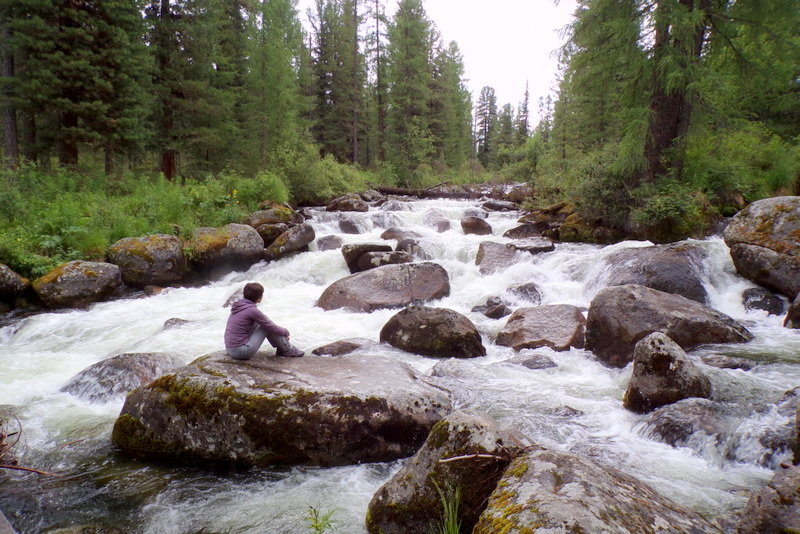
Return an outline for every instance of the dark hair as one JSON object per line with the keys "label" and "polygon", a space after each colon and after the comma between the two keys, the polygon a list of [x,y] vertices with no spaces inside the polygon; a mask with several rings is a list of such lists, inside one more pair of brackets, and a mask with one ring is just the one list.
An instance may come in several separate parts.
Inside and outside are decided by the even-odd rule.
{"label": "dark hair", "polygon": [[243,291],[243,297],[253,302],[256,302],[263,297],[264,290],[263,286],[259,283],[250,282],[245,285]]}

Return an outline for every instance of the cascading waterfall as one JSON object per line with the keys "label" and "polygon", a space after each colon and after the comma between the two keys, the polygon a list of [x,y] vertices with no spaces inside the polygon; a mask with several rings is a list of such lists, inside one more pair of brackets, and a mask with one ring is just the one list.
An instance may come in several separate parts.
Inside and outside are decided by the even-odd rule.
{"label": "cascading waterfall", "polygon": [[[364,533],[364,516],[369,499],[402,463],[360,465],[334,468],[236,469],[229,466],[180,466],[134,461],[114,452],[109,434],[124,399],[95,405],[58,390],[77,372],[110,356],[133,352],[173,352],[187,363],[220,347],[228,310],[221,305],[247,281],[259,281],[266,289],[261,309],[292,332],[292,342],[307,351],[335,340],[359,336],[377,341],[381,327],[398,310],[380,310],[368,314],[315,308],[316,299],[329,284],[349,274],[340,250],[316,250],[250,268],[200,288],[167,290],[154,297],[99,303],[86,310],[38,314],[0,329],[0,414],[12,414],[21,424],[24,436],[16,450],[21,464],[60,474],[60,478],[1,471],[0,508],[21,532],[44,532],[61,526],[89,524],[138,533],[195,533],[199,532],[276,533],[308,531],[306,517],[310,507],[333,512],[334,533]],[[699,242],[709,252],[705,267],[705,283],[711,306],[744,323],[757,337],[746,345],[704,347],[690,354],[693,359],[709,354],[739,355],[758,363],[751,372],[703,367],[713,383],[716,398],[730,408],[724,414],[727,433],[714,436],[698,433],[676,448],[653,438],[642,417],[624,409],[621,402],[632,370],[604,368],[588,351],[535,349],[558,363],[556,368],[533,370],[504,362],[516,353],[491,341],[505,323],[469,310],[512,285],[534,281],[542,290],[542,304],[568,304],[587,307],[604,283],[604,257],[621,248],[647,246],[648,242],[625,242],[606,247],[582,244],[558,244],[555,252],[536,255],[495,274],[481,275],[474,261],[481,241],[509,241],[501,234],[516,225],[517,213],[490,212],[493,236],[463,235],[459,221],[466,212],[480,206],[475,202],[432,200],[390,203],[395,212],[374,208],[364,214],[312,211],[317,238],[336,233],[347,243],[381,242],[380,234],[390,226],[419,233],[421,247],[450,274],[451,295],[428,305],[453,309],[468,316],[483,334],[488,356],[470,360],[433,360],[379,345],[361,350],[398,358],[424,372],[445,370],[456,406],[480,409],[515,426],[540,444],[597,459],[630,473],[681,504],[710,517],[724,517],[744,506],[750,490],[764,485],[773,475],[770,469],[790,456],[771,456],[762,439],[767,429],[781,427],[790,420],[773,406],[785,392],[800,384],[800,332],[782,328],[781,318],[743,309],[741,291],[754,285],[736,275],[724,243],[718,237]],[[428,210],[435,210],[451,221],[451,229],[441,233],[423,223]],[[353,222],[362,233],[342,234],[339,224],[343,218]],[[172,317],[188,321],[181,326],[165,330],[164,323]]]}

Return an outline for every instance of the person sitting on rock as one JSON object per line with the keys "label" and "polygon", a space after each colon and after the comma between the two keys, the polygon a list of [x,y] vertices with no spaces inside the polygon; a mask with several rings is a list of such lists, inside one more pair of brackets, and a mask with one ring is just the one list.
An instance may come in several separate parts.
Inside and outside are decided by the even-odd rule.
{"label": "person sitting on rock", "polygon": [[276,356],[301,357],[305,352],[293,346],[289,340],[290,333],[287,329],[277,325],[258,309],[256,305],[262,301],[264,289],[261,284],[252,282],[245,285],[243,292],[243,298],[233,303],[226,327],[224,338],[227,354],[235,360],[246,360],[251,358],[259,349],[266,338],[276,350]]}

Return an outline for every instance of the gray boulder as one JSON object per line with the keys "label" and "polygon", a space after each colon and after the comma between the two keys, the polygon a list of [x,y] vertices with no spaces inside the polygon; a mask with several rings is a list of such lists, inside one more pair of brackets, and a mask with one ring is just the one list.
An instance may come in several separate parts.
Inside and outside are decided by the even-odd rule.
{"label": "gray boulder", "polygon": [[254,227],[261,237],[264,242],[265,247],[271,245],[278,237],[289,229],[290,225],[283,223],[275,223],[273,224],[262,224]]}
{"label": "gray boulder", "polygon": [[800,231],[800,196],[784,196],[765,199],[754,202],[738,213],[731,221],[724,231],[724,239],[730,249],[733,262],[740,275],[756,283],[793,299],[800,293]]}
{"label": "gray boulder", "polygon": [[464,234],[485,235],[492,235],[492,226],[483,218],[467,216],[461,219],[460,223]]}
{"label": "gray boulder", "polygon": [[397,308],[445,297],[450,293],[449,277],[445,269],[435,263],[425,262],[382,266],[346,277],[335,282],[326,288],[318,300],[317,305],[326,310],[344,308],[359,312],[368,312],[384,308]]}
{"label": "gray boulder", "polygon": [[514,239],[518,239],[541,236],[542,232],[549,229],[550,225],[545,222],[537,222],[533,223],[525,223],[510,229],[505,232],[502,236]]}
{"label": "gray boulder", "polygon": [[512,242],[511,246],[517,250],[527,252],[531,254],[537,254],[547,252],[551,252],[555,250],[555,245],[551,240],[543,237],[529,237],[527,238],[519,239]]}
{"label": "gray boulder", "polygon": [[538,285],[532,282],[527,283],[517,284],[508,288],[509,293],[516,298],[534,305],[539,305],[542,299],[541,290]]}
{"label": "gray boulder", "polygon": [[607,270],[605,276],[607,285],[612,286],[631,284],[637,284],[668,293],[681,295],[689,299],[705,304],[708,298],[702,281],[703,265],[708,254],[703,247],[689,243],[676,244],[624,249],[611,254],[604,260]]}
{"label": "gray boulder", "polygon": [[30,286],[29,280],[19,275],[7,266],[4,264],[0,264],[0,300],[12,300],[26,291]]}
{"label": "gray boulder", "polygon": [[519,365],[532,370],[539,370],[553,368],[557,367],[557,364],[550,358],[542,354],[537,354],[520,354],[506,361],[513,364]]}
{"label": "gray boulder", "polygon": [[783,534],[800,532],[800,467],[794,466],[777,472],[767,486],[752,493],[746,507],[736,528],[736,534]]}
{"label": "gray boulder", "polygon": [[431,357],[441,357],[470,358],[486,355],[486,350],[482,343],[480,335],[472,322],[464,316],[452,310],[441,308],[433,308],[422,306],[411,306],[399,312],[389,319],[380,331],[380,340],[404,351]]}
{"label": "gray boulder", "polygon": [[486,304],[475,306],[471,309],[471,312],[480,313],[492,319],[499,319],[509,315],[512,313],[512,309],[505,304],[500,297],[495,296],[487,299]]}
{"label": "gray boulder", "polygon": [[163,285],[179,281],[187,274],[189,268],[187,259],[183,253],[184,244],[182,240],[175,235],[158,234],[142,237],[130,237],[119,240],[110,246],[107,253],[107,260],[120,268],[122,279],[128,285],[139,287],[147,285]]}
{"label": "gray boulder", "polygon": [[183,364],[182,360],[178,355],[169,353],[128,353],[112,357],[90,366],[71,378],[60,390],[92,402],[106,402],[114,398],[121,397],[134,389],[150,382]]}
{"label": "gray boulder", "polygon": [[298,252],[308,250],[308,245],[315,240],[315,233],[313,227],[306,223],[292,227],[275,239],[266,249],[263,254],[265,259],[270,260],[276,260]]}
{"label": "gray boulder", "polygon": [[49,308],[84,307],[90,304],[104,299],[122,285],[121,271],[118,266],[108,263],[75,260],[61,265],[43,276],[33,281],[32,286],[40,300]]}
{"label": "gray boulder", "polygon": [[667,336],[659,332],[655,332],[637,342],[634,350],[633,373],[624,397],[624,407],[638,413],[647,413],[659,407],[692,397],[711,398],[711,385],[709,379],[686,356],[683,350]]}
{"label": "gray boulder", "polygon": [[522,257],[514,246],[507,244],[486,241],[481,243],[476,256],[475,263],[479,268],[480,273],[486,275],[492,274],[506,269],[512,265],[521,261]]}
{"label": "gray boulder", "polygon": [[365,201],[370,202],[379,202],[385,199],[385,196],[381,193],[374,189],[370,189],[360,193],[360,197]]}
{"label": "gray boulder", "polygon": [[369,204],[365,201],[357,194],[353,193],[336,198],[327,205],[326,210],[330,212],[335,211],[344,211],[367,212],[369,209]]}
{"label": "gray boulder", "polygon": [[750,370],[756,365],[753,361],[743,358],[735,357],[722,354],[709,354],[711,355],[706,355],[701,358],[706,365],[722,369],[740,369],[746,371]]}
{"label": "gray boulder", "polygon": [[399,241],[401,240],[410,238],[413,239],[422,237],[420,233],[395,227],[390,227],[381,234],[381,239],[388,240],[394,239]]}
{"label": "gray boulder", "polygon": [[742,295],[742,302],[746,310],[750,311],[755,310],[761,310],[766,311],[771,315],[781,315],[786,311],[784,303],[781,299],[770,291],[764,288],[747,288]]}
{"label": "gray boulder", "polygon": [[526,438],[514,431],[498,425],[489,416],[475,412],[455,411],[435,425],[422,447],[373,497],[368,507],[366,523],[368,532],[375,534],[429,534],[443,513],[437,486],[444,492],[456,487],[460,489],[460,510],[461,532],[470,532],[487,504],[486,500],[493,491],[500,476],[510,461],[524,446]]}
{"label": "gray boulder", "polygon": [[328,235],[317,239],[317,246],[318,250],[323,251],[330,250],[334,250],[342,247],[343,241],[341,237],[334,235]]}
{"label": "gray boulder", "polygon": [[720,441],[724,435],[731,433],[731,427],[726,421],[719,404],[704,398],[688,398],[658,408],[649,413],[644,422],[644,435],[652,439],[656,439],[676,447],[685,446],[693,436],[704,435]]}
{"label": "gray boulder", "polygon": [[199,270],[205,274],[215,277],[234,270],[246,269],[255,263],[263,259],[264,249],[264,241],[255,229],[247,225],[232,223],[220,228],[213,228],[205,227],[195,230],[193,237],[189,243],[192,264]]}
{"label": "gray boulder", "polygon": [[357,220],[350,218],[343,218],[339,220],[339,229],[342,233],[347,234],[359,234],[363,233],[363,231]]}
{"label": "gray boulder", "polygon": [[510,201],[498,200],[493,199],[487,201],[482,204],[482,208],[488,211],[513,211],[518,209],[518,205],[515,203]]}
{"label": "gray boulder", "polygon": [[17,534],[10,522],[6,518],[4,514],[0,510],[0,534]]}
{"label": "gray boulder", "polygon": [[315,348],[312,352],[313,354],[321,356],[339,356],[350,353],[356,350],[375,344],[374,341],[364,338],[350,338],[346,339],[340,340]]}
{"label": "gray boulder", "polygon": [[267,208],[254,212],[247,216],[243,223],[253,227],[257,229],[261,225],[285,224],[289,225],[294,224],[299,224],[304,222],[304,216],[287,205],[279,204],[273,204]]}
{"label": "gray boulder", "polygon": [[750,341],[753,336],[746,328],[728,316],[681,296],[662,292],[639,285],[622,285],[603,289],[594,298],[589,309],[586,328],[586,347],[596,355],[601,362],[612,367],[624,367],[632,360],[634,347],[639,340],[656,331],[664,333],[683,348],[687,350],[702,344],[723,343],[738,343]]}
{"label": "gray boulder", "polygon": [[383,244],[363,243],[353,244],[344,245],[341,249],[341,251],[349,270],[352,273],[356,273],[362,271],[359,267],[359,260],[361,256],[369,252],[388,252],[393,251],[391,247]]}
{"label": "gray boulder", "polygon": [[582,348],[584,344],[584,334],[586,322],[579,308],[569,305],[549,305],[518,309],[511,315],[503,329],[498,333],[496,344],[504,346],[508,346],[517,351],[542,347],[549,347],[557,351],[566,351],[572,347]]}
{"label": "gray boulder", "polygon": [[445,232],[451,228],[450,220],[436,210],[428,210],[423,215],[423,221],[426,225],[434,228],[439,233]]}
{"label": "gray boulder", "polygon": [[398,242],[395,250],[401,252],[405,252],[411,255],[412,257],[423,260],[427,260],[431,259],[430,255],[426,252],[416,239],[412,238],[405,238]]}
{"label": "gray boulder", "polygon": [[374,355],[347,355],[339,357],[271,358],[262,353],[247,361],[236,361],[217,351],[129,393],[114,427],[111,441],[123,451],[133,455],[159,458],[231,461],[247,465],[309,465],[330,466],[389,461],[413,455],[423,443],[433,425],[450,411],[450,401],[442,391],[423,382],[415,370],[402,362]]}
{"label": "gray boulder", "polygon": [[721,533],[720,529],[697,514],[660,495],[644,483],[618,470],[572,454],[539,449],[531,449],[517,456],[506,469],[477,524],[471,534],[524,534],[533,532],[566,533],[576,532],[613,534],[670,533],[679,532],[696,534]]}

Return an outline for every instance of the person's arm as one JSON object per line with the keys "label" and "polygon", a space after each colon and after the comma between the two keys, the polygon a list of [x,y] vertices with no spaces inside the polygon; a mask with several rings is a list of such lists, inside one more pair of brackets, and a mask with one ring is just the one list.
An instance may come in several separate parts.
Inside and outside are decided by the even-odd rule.
{"label": "person's arm", "polygon": [[268,333],[288,337],[290,334],[288,330],[276,324],[257,308],[253,307],[251,312],[253,320],[264,328]]}

